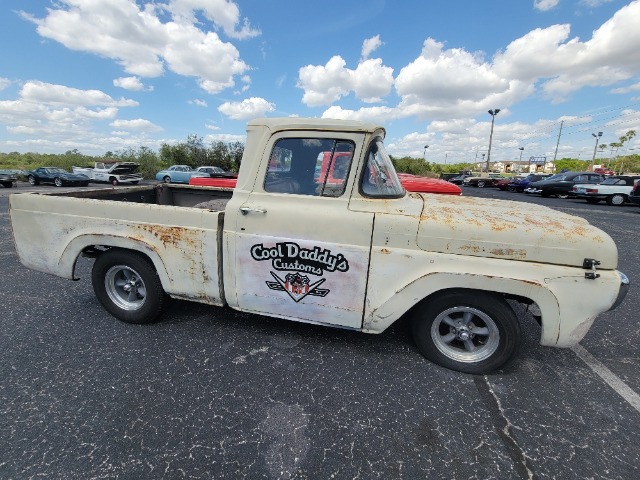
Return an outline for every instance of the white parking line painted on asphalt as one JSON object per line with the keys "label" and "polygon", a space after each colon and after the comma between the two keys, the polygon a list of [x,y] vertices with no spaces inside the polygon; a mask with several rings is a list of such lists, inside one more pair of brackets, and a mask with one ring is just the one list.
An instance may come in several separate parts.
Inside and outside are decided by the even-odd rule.
{"label": "white parking line painted on asphalt", "polygon": [[628,386],[618,377],[585,349],[585,348],[580,345],[576,345],[570,349],[581,359],[617,393],[634,408],[640,413],[640,395]]}

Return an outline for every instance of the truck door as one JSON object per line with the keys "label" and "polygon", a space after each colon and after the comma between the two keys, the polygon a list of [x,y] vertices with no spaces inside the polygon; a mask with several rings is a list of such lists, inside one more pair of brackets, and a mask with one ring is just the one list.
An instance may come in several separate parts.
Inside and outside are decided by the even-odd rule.
{"label": "truck door", "polygon": [[265,157],[253,190],[241,205],[236,227],[235,271],[237,303],[241,310],[315,323],[329,324],[350,328],[360,328],[362,324],[373,221],[373,214],[348,210],[349,198],[356,173],[356,163],[352,160],[361,156],[362,134],[336,134],[336,138],[317,138],[308,132],[299,132],[299,136],[290,132],[272,137],[265,151]]}

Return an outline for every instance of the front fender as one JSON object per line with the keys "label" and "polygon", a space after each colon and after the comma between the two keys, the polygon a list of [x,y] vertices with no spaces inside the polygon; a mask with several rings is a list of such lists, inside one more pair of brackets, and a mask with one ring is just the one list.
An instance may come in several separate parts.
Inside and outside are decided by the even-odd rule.
{"label": "front fender", "polygon": [[549,345],[557,343],[560,327],[560,314],[559,303],[555,295],[541,283],[522,279],[456,272],[432,272],[415,279],[401,288],[379,305],[373,305],[368,296],[363,327],[363,331],[374,333],[382,332],[416,304],[442,291],[461,288],[481,291],[494,292],[526,298],[538,304],[543,317],[541,343]]}

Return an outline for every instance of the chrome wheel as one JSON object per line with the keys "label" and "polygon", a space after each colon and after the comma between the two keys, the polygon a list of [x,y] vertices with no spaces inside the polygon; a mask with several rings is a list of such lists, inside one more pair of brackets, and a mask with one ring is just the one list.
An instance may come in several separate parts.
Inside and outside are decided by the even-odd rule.
{"label": "chrome wheel", "polygon": [[130,267],[123,265],[115,265],[106,272],[104,279],[106,292],[109,298],[115,305],[124,310],[130,311],[140,309],[145,303],[147,293],[145,283],[139,274]]}
{"label": "chrome wheel", "polygon": [[64,184],[60,178],[55,178],[54,181],[55,186],[60,187]]}
{"label": "chrome wheel", "polygon": [[461,306],[449,308],[436,317],[431,326],[431,335],[433,343],[442,354],[454,361],[466,363],[474,363],[482,361],[492,356],[498,348],[500,341],[500,336],[498,328],[492,318],[485,313],[474,308]]}

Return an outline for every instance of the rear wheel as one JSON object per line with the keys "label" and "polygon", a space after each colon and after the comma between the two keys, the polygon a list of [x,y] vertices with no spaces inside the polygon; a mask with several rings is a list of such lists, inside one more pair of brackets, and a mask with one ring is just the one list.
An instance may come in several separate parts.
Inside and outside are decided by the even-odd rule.
{"label": "rear wheel", "polygon": [[485,181],[484,181],[480,180],[482,181],[478,181],[477,186],[480,188],[484,188],[486,185]]}
{"label": "rear wheel", "polygon": [[421,353],[428,359],[437,364],[450,369],[473,374],[483,374],[491,372],[503,366],[514,356],[520,344],[521,332],[515,313],[502,297],[489,293],[474,291],[457,291],[445,293],[434,299],[427,300],[416,308],[412,317],[412,330],[414,339]]}
{"label": "rear wheel", "polygon": [[619,206],[625,203],[626,199],[625,195],[619,194],[615,194],[610,196],[606,199],[608,205],[613,206]]}
{"label": "rear wheel", "polygon": [[29,184],[35,186],[39,184],[39,182],[34,175],[30,175],[29,174],[28,179]]}
{"label": "rear wheel", "polygon": [[152,323],[158,320],[168,301],[168,297],[164,291],[158,275],[152,264],[143,256],[137,253],[119,249],[113,249],[104,253],[96,259],[92,271],[92,282],[95,294],[106,309],[119,320],[129,323],[139,324]]}

